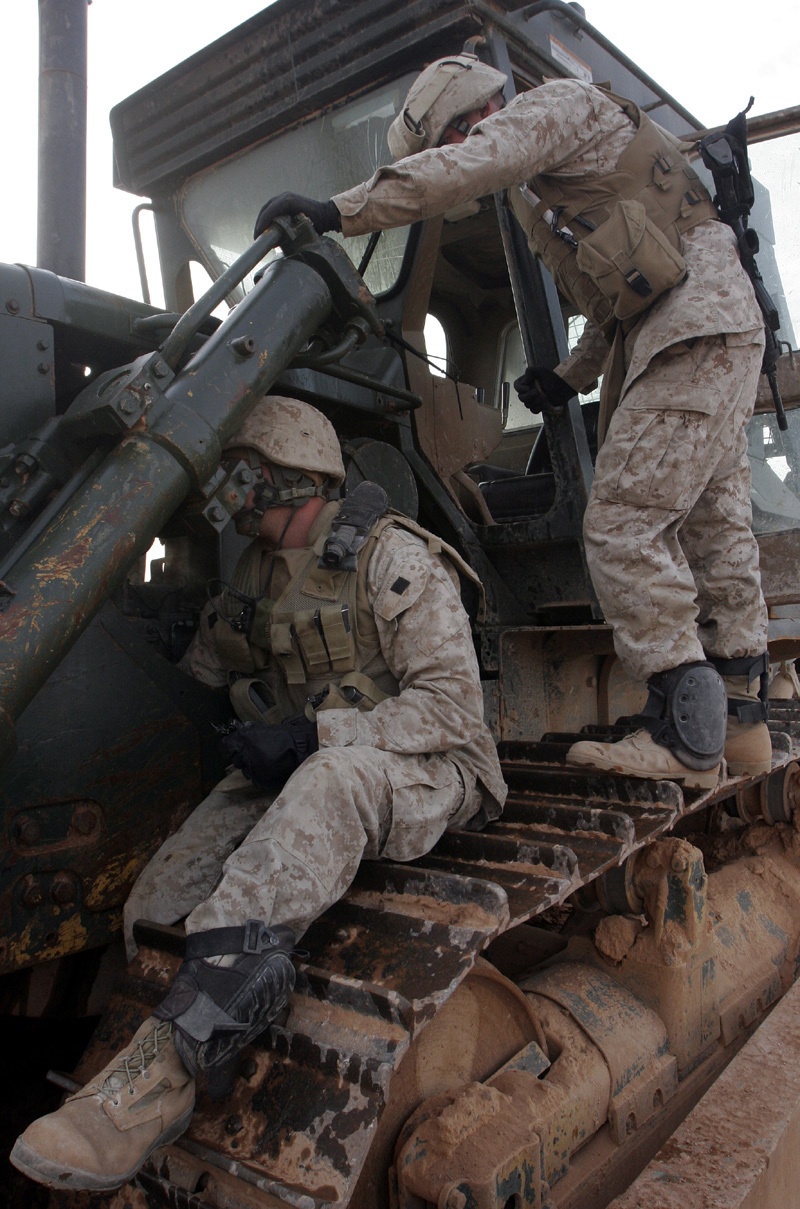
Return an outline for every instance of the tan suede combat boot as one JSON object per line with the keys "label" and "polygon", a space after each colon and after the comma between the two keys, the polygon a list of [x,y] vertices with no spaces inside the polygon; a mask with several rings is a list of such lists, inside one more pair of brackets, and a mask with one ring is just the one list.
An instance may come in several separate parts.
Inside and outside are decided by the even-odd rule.
{"label": "tan suede combat boot", "polygon": [[628,725],[641,727],[617,742],[581,741],[572,745],[567,754],[567,763],[649,779],[670,779],[693,788],[714,788],[721,774],[727,704],[722,677],[709,661],[693,661],[651,675],[648,680],[648,697],[642,712],[626,720]]}
{"label": "tan suede combat boot", "polygon": [[[770,734],[765,721],[741,722],[732,713],[728,717],[724,752],[730,774],[735,776],[760,775],[770,772],[772,764],[772,747]],[[748,676],[722,676],[729,702],[741,701],[759,704],[759,684],[758,679],[748,685]]]}
{"label": "tan suede combat boot", "polygon": [[656,743],[648,731],[643,729],[616,742],[581,741],[572,745],[567,754],[567,763],[636,777],[677,781],[691,788],[713,788],[720,779],[720,763],[707,770],[697,770],[686,767],[669,749]]}
{"label": "tan suede combat boot", "polygon": [[176,1053],[172,1038],[173,1024],[150,1017],[140,1028],[129,1045],[83,1089],[69,1098],[59,1110],[36,1120],[18,1138],[11,1153],[11,1162],[28,1177],[51,1188],[93,1191],[110,1191],[131,1179],[154,1149],[176,1139],[189,1125],[194,1105],[195,1083]]}

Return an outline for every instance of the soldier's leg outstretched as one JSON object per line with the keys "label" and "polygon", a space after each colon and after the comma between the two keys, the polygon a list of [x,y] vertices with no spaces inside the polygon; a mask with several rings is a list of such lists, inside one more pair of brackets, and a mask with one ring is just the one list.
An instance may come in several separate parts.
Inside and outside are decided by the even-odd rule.
{"label": "soldier's leg outstretched", "polygon": [[[128,1045],[95,1079],[54,1113],[35,1121],[17,1141],[11,1156],[15,1165],[31,1178],[55,1188],[106,1191],[128,1181],[154,1149],[178,1137],[190,1122],[197,1076],[204,1078],[213,1094],[224,1094],[239,1052],[285,1008],[295,981],[291,953],[295,938],[348,888],[363,857],[407,860],[425,853],[449,826],[463,825],[481,803],[473,782],[443,756],[406,756],[355,747],[321,750],[302,765],[224,865],[219,886],[188,915],[186,956],[166,997]],[[168,840],[166,865],[155,857],[153,867],[168,876],[169,867],[189,869],[195,851],[190,829],[183,835],[188,856],[182,865],[181,844]]]}
{"label": "soldier's leg outstretched", "polygon": [[238,770],[225,777],[195,809],[179,828],[160,847],[139,875],[125,904],[123,915],[124,934],[128,958],[132,960],[138,950],[133,935],[133,924],[140,919],[172,926],[184,918],[216,888],[221,876],[225,860],[268,809],[276,794],[258,790]]}

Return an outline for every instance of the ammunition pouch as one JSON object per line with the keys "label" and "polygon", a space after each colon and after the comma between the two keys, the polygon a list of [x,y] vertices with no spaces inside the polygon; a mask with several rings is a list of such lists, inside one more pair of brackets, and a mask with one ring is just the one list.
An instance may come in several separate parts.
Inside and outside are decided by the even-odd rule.
{"label": "ammunition pouch", "polygon": [[269,631],[271,649],[289,685],[305,685],[309,680],[330,673],[344,672],[352,668],[357,658],[356,641],[349,603],[336,603],[294,613],[291,619],[271,623]]}
{"label": "ammunition pouch", "polygon": [[688,768],[706,771],[718,764],[724,751],[727,715],[725,686],[719,673],[710,662],[687,663],[655,675],[648,680],[649,695],[643,712],[629,721],[648,730],[655,742],[671,750],[677,759]]}
{"label": "ammunition pouch", "polygon": [[650,307],[659,296],[684,280],[686,273],[685,261],[668,239],[647,216],[644,204],[635,200],[619,200],[612,208],[606,221],[581,239],[576,250],[576,262],[580,270],[592,279],[612,305],[615,317],[621,321],[630,320]]}
{"label": "ammunition pouch", "polygon": [[750,656],[733,659],[724,659],[711,656],[710,661],[722,677],[746,676],[748,689],[757,676],[759,680],[758,701],[727,698],[727,715],[735,717],[740,723],[751,724],[767,721],[769,716],[769,688],[770,668],[768,651],[758,656]]}
{"label": "ammunition pouch", "polygon": [[[238,1054],[287,1006],[295,981],[295,971],[290,957],[294,944],[294,935],[289,927],[278,925],[271,929],[258,920],[249,920],[244,927],[220,928],[188,935],[186,943],[185,958],[167,995],[152,1013],[159,1019],[173,1022],[176,1051],[190,1074],[203,1079],[212,1098],[219,1098],[229,1090]],[[236,961],[230,966],[211,965],[205,958],[237,953]]]}
{"label": "ammunition pouch", "polygon": [[533,213],[541,220],[549,208],[550,220],[524,224],[532,245],[554,275],[558,287],[608,336],[615,321],[631,324],[661,296],[685,279],[686,269],[681,253],[683,235],[698,224],[719,217],[707,192],[679,146],[634,103],[607,90],[601,89],[630,119],[637,129],[613,170],[594,178],[590,173],[572,178],[556,172],[534,175],[529,188],[540,201]]}

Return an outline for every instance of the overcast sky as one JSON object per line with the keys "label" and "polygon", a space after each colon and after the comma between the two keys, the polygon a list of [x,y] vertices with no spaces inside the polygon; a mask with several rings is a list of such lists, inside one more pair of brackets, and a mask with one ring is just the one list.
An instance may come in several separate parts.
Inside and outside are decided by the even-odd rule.
{"label": "overcast sky", "polygon": [[[755,114],[800,104],[800,26],[796,0],[763,0],[759,5],[731,0],[673,0],[657,6],[642,0],[586,0],[586,17],[708,126],[725,122],[755,94]],[[87,280],[94,285],[139,297],[139,289],[130,230],[130,213],[138,199],[111,188],[111,144],[107,112],[121,99],[265,6],[260,0],[95,0],[89,9],[89,152]],[[0,260],[35,264],[36,146],[38,47],[38,0],[0,0],[0,45],[3,49],[4,103],[0,120],[0,146],[5,182],[0,199]],[[800,153],[796,152],[782,171],[781,188],[795,200],[800,189]]]}

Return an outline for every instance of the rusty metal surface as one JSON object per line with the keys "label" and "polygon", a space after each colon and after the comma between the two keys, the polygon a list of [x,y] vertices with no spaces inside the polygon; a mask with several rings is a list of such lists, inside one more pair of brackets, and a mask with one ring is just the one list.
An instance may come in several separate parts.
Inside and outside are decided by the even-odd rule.
{"label": "rusty metal surface", "polygon": [[118,178],[123,186],[141,194],[286,128],[379,82],[419,69],[420,63],[449,52],[479,30],[481,18],[500,16],[516,6],[509,0],[484,4],[477,0],[412,0],[401,7],[388,0],[284,0],[252,18],[116,106],[111,113]]}
{"label": "rusty metal surface", "polygon": [[611,1076],[611,1094],[610,1117],[616,1142],[621,1143],[625,1136],[625,1124],[635,1103],[637,1120],[643,1121],[655,1111],[654,1091],[661,1091],[661,1102],[677,1089],[677,1062],[669,1052],[666,1029],[660,1017],[644,1005],[643,1001],[603,971],[576,963],[565,963],[560,966],[534,974],[521,983],[523,990],[551,1000],[571,1015],[603,1055]]}
{"label": "rusty metal surface", "polygon": [[222,771],[202,737],[212,722],[226,717],[206,690],[194,695],[194,717],[180,701],[186,676],[153,655],[157,668],[146,662],[147,644],[136,625],[109,603],[24,713],[18,727],[20,749],[5,771],[0,792],[0,820],[5,838],[0,847],[0,973],[4,974],[109,942],[119,931],[123,904],[142,866]]}

